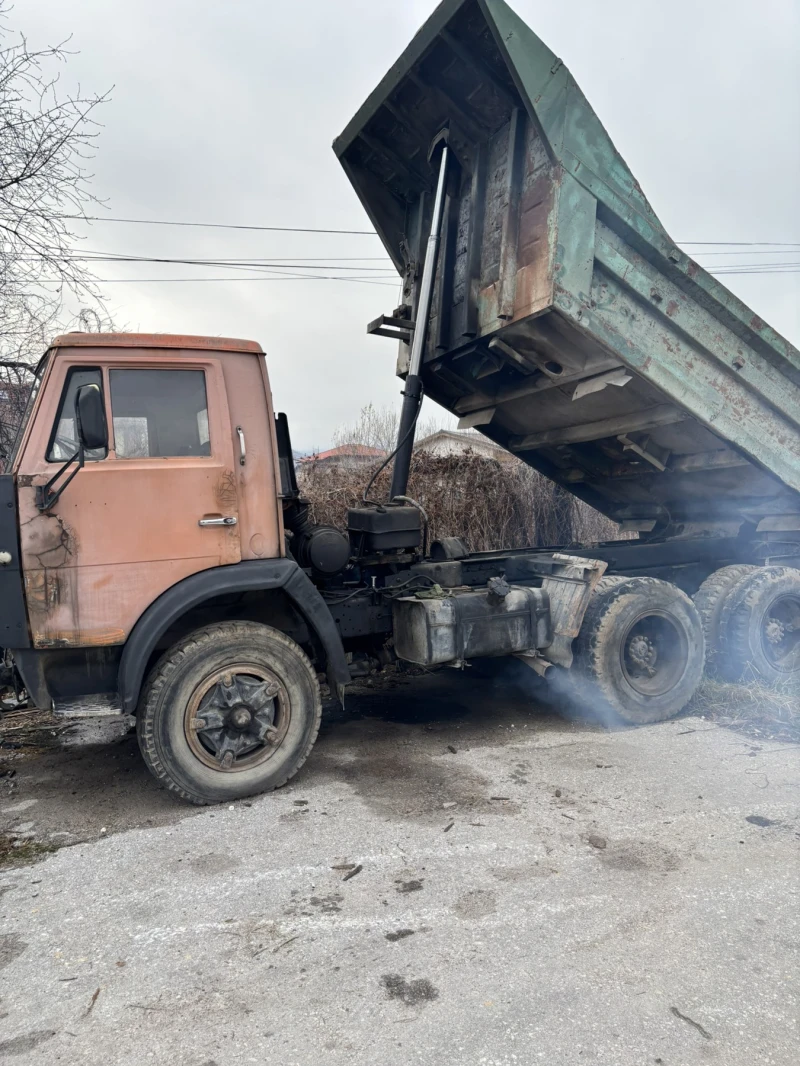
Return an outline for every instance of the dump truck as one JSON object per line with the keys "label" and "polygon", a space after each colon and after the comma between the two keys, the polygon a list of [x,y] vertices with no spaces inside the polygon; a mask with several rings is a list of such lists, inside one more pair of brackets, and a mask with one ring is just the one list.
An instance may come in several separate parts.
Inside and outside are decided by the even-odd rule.
{"label": "dump truck", "polygon": [[[0,638],[6,650],[6,678],[39,709],[135,714],[142,756],[156,778],[194,804],[226,801],[283,785],[309,757],[320,724],[322,682],[339,701],[354,678],[393,662],[463,668],[511,657],[546,678],[556,676],[603,718],[633,725],[666,720],[689,703],[706,667],[733,681],[748,672],[773,684],[800,682],[800,353],[673,243],[567,69],[502,0],[444,0],[333,146],[403,281],[403,304],[369,324],[370,333],[398,341],[403,404],[387,499],[373,500],[374,474],[343,530],[316,523],[298,489],[287,417],[274,411],[264,352],[257,343],[213,337],[70,333],[55,339],[42,359],[15,449],[0,480]],[[605,544],[474,552],[457,535],[429,542],[424,504],[407,496],[411,449],[423,394],[636,535]]]}

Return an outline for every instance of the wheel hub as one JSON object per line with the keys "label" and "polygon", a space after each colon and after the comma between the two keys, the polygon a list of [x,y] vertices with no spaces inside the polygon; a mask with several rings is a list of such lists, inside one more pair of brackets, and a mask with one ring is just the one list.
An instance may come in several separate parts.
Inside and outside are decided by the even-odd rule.
{"label": "wheel hub", "polygon": [[194,752],[207,764],[222,770],[243,769],[243,760],[249,764],[269,755],[281,737],[281,731],[276,724],[276,701],[281,687],[273,680],[255,676],[248,671],[227,673],[210,678],[193,702],[197,710],[190,710],[187,726],[187,735]]}
{"label": "wheel hub", "polygon": [[800,596],[793,593],[786,595],[779,595],[769,603],[761,621],[761,647],[771,667],[783,674],[796,677],[800,675]]}
{"label": "wheel hub", "polygon": [[620,640],[620,664],[627,683],[641,696],[654,697],[667,696],[683,678],[688,658],[688,640],[684,628],[668,614],[655,607],[643,611],[630,625]]}
{"label": "wheel hub", "polygon": [[769,618],[765,627],[765,635],[768,642],[774,646],[781,644],[785,638],[787,630],[785,624],[774,618]]}
{"label": "wheel hub", "polygon": [[253,715],[247,707],[242,706],[233,709],[230,713],[229,718],[230,725],[237,729],[244,730],[248,729],[253,720]]}
{"label": "wheel hub", "polygon": [[628,650],[628,654],[633,664],[647,672],[652,671],[654,665],[657,657],[657,653],[656,648],[652,640],[642,635],[636,635],[629,640]]}

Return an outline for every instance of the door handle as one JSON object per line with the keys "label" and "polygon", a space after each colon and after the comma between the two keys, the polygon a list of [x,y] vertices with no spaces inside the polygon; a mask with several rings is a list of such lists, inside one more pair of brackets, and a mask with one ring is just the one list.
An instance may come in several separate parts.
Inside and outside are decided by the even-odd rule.
{"label": "door handle", "polygon": [[246,464],[246,448],[244,430],[240,427],[236,427],[236,432],[238,436],[240,448],[240,465],[243,466]]}
{"label": "door handle", "polygon": [[221,516],[215,517],[203,518],[199,520],[199,526],[203,528],[216,527],[230,527],[238,525],[238,518],[234,516]]}

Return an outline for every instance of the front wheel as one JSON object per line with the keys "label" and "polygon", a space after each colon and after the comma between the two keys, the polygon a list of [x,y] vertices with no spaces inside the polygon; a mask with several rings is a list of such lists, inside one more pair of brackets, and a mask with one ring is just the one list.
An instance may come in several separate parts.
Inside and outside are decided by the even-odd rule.
{"label": "front wheel", "polygon": [[137,714],[137,736],[144,761],[155,777],[183,799],[198,805],[231,801],[282,786],[299,770],[309,754],[318,733],[321,716],[320,688],[312,664],[297,643],[276,629],[251,622],[225,622],[195,631],[168,651],[150,674]]}
{"label": "front wheel", "polygon": [[635,725],[664,721],[680,712],[691,699],[703,675],[705,650],[702,620],[690,599],[677,587],[667,582],[651,578],[612,578],[602,579],[591,601],[575,646],[575,659],[570,673],[576,696],[595,716],[608,721],[620,720]]}

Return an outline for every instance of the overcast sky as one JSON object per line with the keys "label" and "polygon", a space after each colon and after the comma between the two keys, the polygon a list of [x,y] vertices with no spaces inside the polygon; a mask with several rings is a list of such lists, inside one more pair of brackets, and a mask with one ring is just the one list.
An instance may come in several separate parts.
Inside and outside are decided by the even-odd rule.
{"label": "overcast sky", "polygon": [[[329,146],[435,6],[435,0],[229,0],[212,4],[196,0],[27,0],[17,4],[9,20],[36,44],[72,36],[75,50],[65,78],[95,92],[113,88],[94,165],[96,193],[106,199],[110,215],[133,218],[364,230],[370,225]],[[798,182],[800,175],[800,2],[791,0],[514,0],[515,9],[570,68],[670,233],[678,241],[800,241]],[[399,394],[393,341],[365,337],[365,323],[396,305],[397,287],[389,276],[381,284],[312,280],[108,284],[104,289],[117,323],[129,329],[238,336],[258,339],[267,352],[276,406],[290,415],[296,449],[326,447],[335,428],[368,402],[395,403]],[[345,258],[381,256],[382,246],[373,236],[253,233],[103,223],[94,225],[84,247],[117,253],[177,257]],[[724,281],[774,327],[800,345],[799,273],[725,277]],[[115,264],[100,266],[102,278],[220,277],[220,268]],[[701,259],[704,265],[753,261],[800,261],[800,252]]]}

